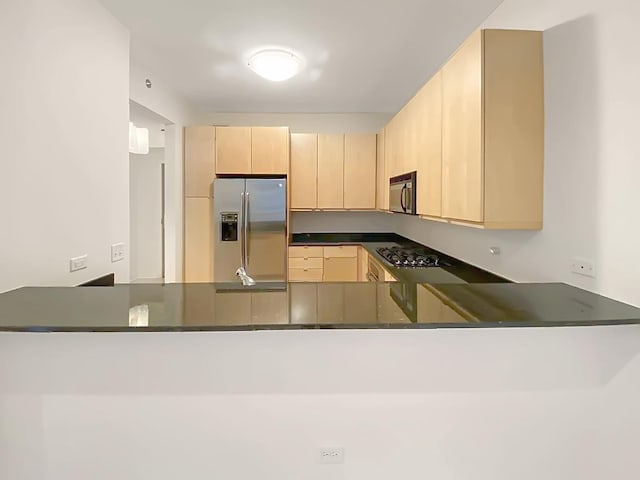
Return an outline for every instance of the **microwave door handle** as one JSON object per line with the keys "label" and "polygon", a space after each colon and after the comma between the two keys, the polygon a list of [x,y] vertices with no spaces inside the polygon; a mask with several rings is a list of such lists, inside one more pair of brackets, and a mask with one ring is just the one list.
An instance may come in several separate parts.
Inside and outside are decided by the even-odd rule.
{"label": "microwave door handle", "polygon": [[406,183],[402,188],[400,194],[400,202],[403,212],[406,212],[406,208],[407,208],[404,202],[404,198],[405,192],[407,189]]}

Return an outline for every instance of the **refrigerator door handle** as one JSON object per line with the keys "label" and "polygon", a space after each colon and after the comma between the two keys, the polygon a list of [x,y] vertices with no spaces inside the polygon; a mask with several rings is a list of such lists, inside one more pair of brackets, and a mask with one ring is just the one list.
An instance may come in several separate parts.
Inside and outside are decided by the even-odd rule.
{"label": "refrigerator door handle", "polygon": [[241,208],[242,222],[244,222],[240,225],[241,247],[241,267],[244,271],[245,267],[245,233],[244,229],[245,207],[245,192],[241,192]]}
{"label": "refrigerator door handle", "polygon": [[248,262],[249,255],[248,232],[248,226],[249,204],[249,192],[245,192],[245,208],[243,220],[244,222],[243,230],[244,254],[244,266],[246,270]]}

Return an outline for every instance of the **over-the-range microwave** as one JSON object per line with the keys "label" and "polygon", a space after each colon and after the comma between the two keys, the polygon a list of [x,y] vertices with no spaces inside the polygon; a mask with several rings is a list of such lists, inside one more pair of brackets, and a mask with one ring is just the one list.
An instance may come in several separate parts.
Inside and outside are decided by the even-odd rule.
{"label": "over-the-range microwave", "polygon": [[417,172],[415,171],[406,174],[390,178],[389,197],[389,209],[393,212],[417,215],[416,199],[417,187],[416,188]]}

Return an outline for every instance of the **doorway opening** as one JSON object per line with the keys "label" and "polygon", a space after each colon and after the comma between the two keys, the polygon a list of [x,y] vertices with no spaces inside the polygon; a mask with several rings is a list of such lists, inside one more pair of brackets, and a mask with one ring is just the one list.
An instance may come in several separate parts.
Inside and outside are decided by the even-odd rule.
{"label": "doorway opening", "polygon": [[130,120],[137,128],[147,128],[149,132],[149,150],[147,154],[129,154],[130,174],[130,274],[132,283],[165,283],[165,221],[166,175],[165,128],[170,122],[160,115],[135,102],[130,99]]}

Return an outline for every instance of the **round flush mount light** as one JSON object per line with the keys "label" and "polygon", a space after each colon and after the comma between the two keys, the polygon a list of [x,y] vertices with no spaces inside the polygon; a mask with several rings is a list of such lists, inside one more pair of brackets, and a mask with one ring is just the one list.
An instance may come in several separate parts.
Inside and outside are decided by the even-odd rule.
{"label": "round flush mount light", "polygon": [[286,80],[291,78],[301,71],[303,63],[301,59],[292,52],[282,49],[264,49],[253,54],[248,61],[248,66],[258,75],[268,80],[277,82]]}

